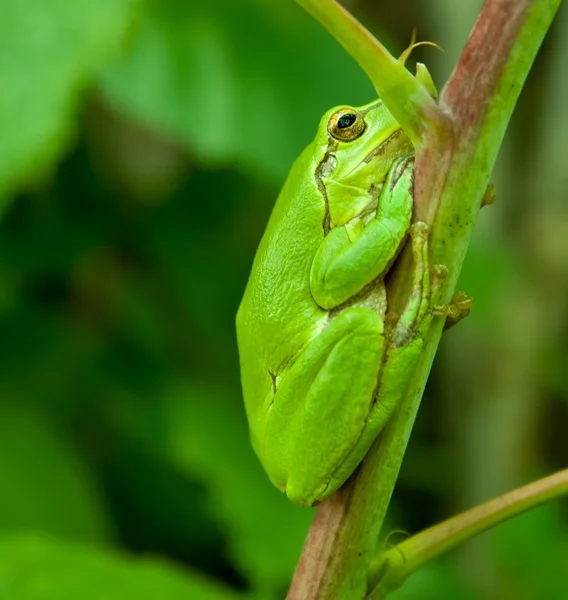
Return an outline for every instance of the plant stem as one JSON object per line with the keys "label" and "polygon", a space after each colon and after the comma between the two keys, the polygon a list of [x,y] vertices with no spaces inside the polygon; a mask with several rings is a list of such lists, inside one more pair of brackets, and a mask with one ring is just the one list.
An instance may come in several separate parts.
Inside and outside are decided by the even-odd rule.
{"label": "plant stem", "polygon": [[369,583],[371,588],[378,584],[377,589],[369,596],[373,600],[381,600],[398,587],[414,572],[431,560],[488,529],[502,522],[552,499],[568,494],[568,468],[503,495],[423,531],[379,555],[371,564],[369,571]]}
{"label": "plant stem", "polygon": [[[430,263],[447,265],[450,273],[444,292],[446,301],[450,300],[461,268],[471,233],[505,130],[526,76],[561,0],[487,0],[456,68],[440,98],[440,105],[421,112],[422,128],[416,126],[420,141],[416,154],[414,195],[416,219],[432,224],[430,240]],[[420,360],[400,407],[370,450],[360,467],[340,491],[318,508],[288,595],[288,600],[358,600],[368,594],[366,572],[375,548],[441,334],[442,324],[439,319],[428,333]],[[378,47],[370,34],[332,0],[297,0],[328,28],[369,73],[371,66],[366,62],[364,46]],[[389,286],[389,308],[403,306],[411,271],[409,256],[402,255]],[[419,103],[415,98],[401,107],[392,106],[395,94],[385,95],[378,78],[374,83],[388,108],[395,114],[411,110]],[[383,68],[389,68],[390,61],[384,61]],[[414,120],[406,115],[406,123]]]}
{"label": "plant stem", "polygon": [[426,88],[409,73],[401,62],[394,58],[378,40],[335,0],[296,0],[302,7],[321,23],[324,28],[337,40],[358,63],[368,76],[378,93],[413,143],[416,149],[424,144],[424,126],[431,111],[436,111],[436,105]]}

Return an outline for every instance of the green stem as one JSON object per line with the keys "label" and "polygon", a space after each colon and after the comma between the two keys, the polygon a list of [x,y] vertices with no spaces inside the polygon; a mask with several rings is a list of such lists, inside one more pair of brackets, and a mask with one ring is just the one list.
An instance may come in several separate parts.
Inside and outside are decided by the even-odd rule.
{"label": "green stem", "polygon": [[435,115],[436,105],[427,89],[411,75],[401,62],[393,57],[378,40],[335,0],[296,0],[299,4],[317,20],[347,51],[358,63],[368,76],[377,92],[417,149],[424,143],[424,131],[425,121],[429,120],[431,110]]}
{"label": "green stem", "polygon": [[371,564],[369,571],[369,584],[371,589],[378,586],[370,596],[370,600],[381,600],[398,587],[413,573],[425,564],[451,549],[492,527],[502,522],[552,499],[568,494],[568,468],[496,498],[423,531],[398,545],[380,554]]}

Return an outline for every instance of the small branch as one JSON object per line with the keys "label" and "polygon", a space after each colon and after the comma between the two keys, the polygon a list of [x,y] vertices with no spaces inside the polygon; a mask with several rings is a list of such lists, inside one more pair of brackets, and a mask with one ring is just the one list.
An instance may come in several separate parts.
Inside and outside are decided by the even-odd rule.
{"label": "small branch", "polygon": [[369,574],[370,587],[378,586],[370,596],[371,600],[381,600],[403,584],[406,578],[428,562],[471,538],[504,521],[555,498],[568,494],[568,468],[501,496],[425,530],[383,553],[371,563]]}
{"label": "small branch", "polygon": [[328,570],[329,562],[331,557],[340,543],[339,537],[343,528],[342,523],[349,505],[350,486],[345,485],[318,507],[311,525],[308,534],[295,574],[287,595],[287,600],[308,600],[320,598],[320,587],[329,575]]}

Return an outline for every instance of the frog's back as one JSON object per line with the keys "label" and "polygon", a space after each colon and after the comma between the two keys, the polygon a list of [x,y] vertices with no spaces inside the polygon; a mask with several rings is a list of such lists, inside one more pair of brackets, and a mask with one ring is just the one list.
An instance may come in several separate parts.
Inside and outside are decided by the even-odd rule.
{"label": "frog's back", "polygon": [[311,264],[324,235],[323,224],[326,209],[325,202],[318,189],[315,174],[318,159],[309,146],[295,163],[278,198],[257,252],[250,277],[237,316],[237,330],[244,398],[249,421],[261,416],[263,407],[276,379],[307,341],[320,330],[327,317],[327,312],[317,306],[311,294],[309,283]]}

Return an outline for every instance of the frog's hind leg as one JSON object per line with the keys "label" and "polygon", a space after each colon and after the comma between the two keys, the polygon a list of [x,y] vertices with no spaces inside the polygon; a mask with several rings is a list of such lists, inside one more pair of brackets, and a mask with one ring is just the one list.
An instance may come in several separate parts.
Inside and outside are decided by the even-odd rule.
{"label": "frog's hind leg", "polygon": [[440,264],[430,268],[428,260],[428,228],[426,224],[418,222],[411,228],[412,247],[414,259],[414,270],[412,290],[406,306],[398,322],[388,337],[387,347],[385,351],[385,363],[382,369],[376,401],[369,419],[367,435],[377,435],[399,405],[406,392],[424,344],[424,339],[431,325],[433,319],[439,315],[437,307],[441,299],[441,285],[447,274],[447,269]]}
{"label": "frog's hind leg", "polygon": [[[269,412],[263,455],[263,462],[274,483],[286,492],[292,501],[298,504],[309,506],[329,495],[340,486],[361,460],[367,448],[362,448],[358,454],[349,453],[364,429],[376,388],[384,347],[383,322],[376,312],[366,308],[350,308],[334,318],[305,348],[287,372],[282,377]],[[338,468],[345,474],[342,481],[337,478]],[[343,464],[349,455],[350,466]]]}

